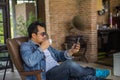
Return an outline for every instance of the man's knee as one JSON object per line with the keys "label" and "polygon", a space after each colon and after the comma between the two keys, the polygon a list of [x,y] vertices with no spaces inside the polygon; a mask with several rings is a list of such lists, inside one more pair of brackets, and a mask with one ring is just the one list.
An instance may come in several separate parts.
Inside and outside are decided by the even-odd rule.
{"label": "man's knee", "polygon": [[67,60],[66,62],[65,60],[65,65],[71,68],[71,67],[74,68],[75,66],[75,68],[79,66],[80,65],[75,62],[71,60]]}

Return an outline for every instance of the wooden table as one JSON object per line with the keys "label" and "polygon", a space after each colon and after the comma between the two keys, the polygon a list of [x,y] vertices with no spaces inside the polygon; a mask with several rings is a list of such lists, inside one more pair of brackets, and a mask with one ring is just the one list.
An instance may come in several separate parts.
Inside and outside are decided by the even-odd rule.
{"label": "wooden table", "polygon": [[[101,52],[109,52],[113,50],[116,51],[120,51],[120,29],[114,29],[108,28],[110,29],[98,29],[98,41],[99,39],[98,44],[98,51]],[[100,45],[102,46],[99,46]]]}

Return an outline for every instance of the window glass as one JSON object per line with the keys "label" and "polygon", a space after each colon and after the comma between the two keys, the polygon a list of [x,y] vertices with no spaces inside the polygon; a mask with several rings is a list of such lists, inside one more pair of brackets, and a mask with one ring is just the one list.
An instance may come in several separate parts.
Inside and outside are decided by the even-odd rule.
{"label": "window glass", "polygon": [[0,44],[4,44],[4,35],[3,22],[3,15],[1,7],[0,10]]}
{"label": "window glass", "polygon": [[3,20],[2,9],[0,7],[0,22],[4,21]]}
{"label": "window glass", "polygon": [[4,44],[4,38],[3,27],[3,23],[0,23],[0,44]]}

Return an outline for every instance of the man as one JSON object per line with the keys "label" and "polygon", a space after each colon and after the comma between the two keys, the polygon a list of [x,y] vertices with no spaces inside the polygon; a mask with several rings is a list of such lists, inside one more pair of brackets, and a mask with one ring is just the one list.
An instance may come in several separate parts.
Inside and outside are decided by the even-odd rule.
{"label": "man", "polygon": [[[107,70],[94,69],[89,67],[83,67],[76,63],[72,61],[72,54],[73,54],[79,51],[80,47],[80,45],[79,43],[75,44],[74,43],[70,50],[63,51],[57,50],[55,49],[51,46],[49,41],[48,41],[45,29],[45,24],[37,21],[34,22],[29,25],[28,30],[29,41],[21,44],[20,51],[22,58],[24,62],[23,64],[26,71],[35,70],[43,70],[43,72],[41,74],[42,80],[71,80],[69,79],[74,78],[74,80],[105,80],[102,78],[106,78],[109,74],[109,71]],[[34,76],[29,76],[25,79],[28,80],[36,80]],[[62,61],[62,63],[60,64],[57,62]]]}

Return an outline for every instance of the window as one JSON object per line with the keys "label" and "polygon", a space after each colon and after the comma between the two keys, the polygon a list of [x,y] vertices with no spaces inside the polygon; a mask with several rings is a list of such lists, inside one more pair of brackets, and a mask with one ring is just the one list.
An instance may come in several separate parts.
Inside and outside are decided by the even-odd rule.
{"label": "window", "polygon": [[9,0],[0,0],[0,70],[3,69],[7,68],[3,65],[5,65],[4,62],[9,59],[6,57],[8,57],[7,48],[5,44],[6,43],[6,39],[10,37],[11,37],[10,30],[10,22],[9,9]]}
{"label": "window", "polygon": [[4,45],[6,43],[6,39],[10,37],[11,36],[10,31],[10,22],[9,9],[9,0],[0,0],[0,45]]}
{"label": "window", "polygon": [[3,27],[4,29],[3,24],[3,11],[1,6],[0,9],[0,44],[4,44],[4,30]]}

